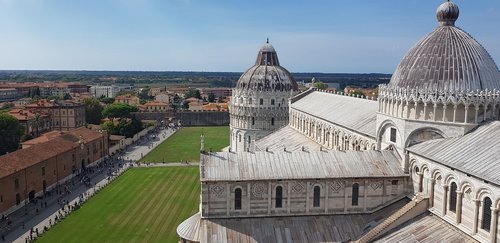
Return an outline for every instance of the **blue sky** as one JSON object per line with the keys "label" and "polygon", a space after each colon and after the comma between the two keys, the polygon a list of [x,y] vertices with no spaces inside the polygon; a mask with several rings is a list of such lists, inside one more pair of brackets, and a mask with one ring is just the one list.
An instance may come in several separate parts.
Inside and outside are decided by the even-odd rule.
{"label": "blue sky", "polygon": [[[0,69],[114,70],[137,70],[230,71],[243,72],[253,64],[258,50],[268,36],[278,52],[281,64],[292,72],[371,72],[392,73],[403,56],[412,45],[436,27],[435,10],[444,0],[336,0],[288,1],[194,0],[0,0]],[[496,62],[500,64],[500,0],[454,0],[460,6],[461,14],[457,25],[473,35],[490,53]]]}

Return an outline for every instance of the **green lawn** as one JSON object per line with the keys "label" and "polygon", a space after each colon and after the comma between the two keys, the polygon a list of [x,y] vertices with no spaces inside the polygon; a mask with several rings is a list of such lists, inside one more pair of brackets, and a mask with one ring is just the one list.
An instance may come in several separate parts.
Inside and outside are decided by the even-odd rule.
{"label": "green lawn", "polygon": [[229,127],[225,126],[220,126],[218,127],[184,127],[169,138],[145,156],[139,161],[156,162],[177,162],[184,161],[195,162],[199,161],[200,139],[202,128],[205,136],[205,149],[208,150],[212,147],[212,151],[219,151],[223,148],[229,146]]}
{"label": "green lawn", "polygon": [[199,172],[198,167],[164,167],[160,168],[139,168],[131,169],[91,199],[80,209],[73,213],[40,238],[38,242],[178,242],[179,238],[176,233],[177,226],[183,221],[198,211],[199,197],[200,193]]}

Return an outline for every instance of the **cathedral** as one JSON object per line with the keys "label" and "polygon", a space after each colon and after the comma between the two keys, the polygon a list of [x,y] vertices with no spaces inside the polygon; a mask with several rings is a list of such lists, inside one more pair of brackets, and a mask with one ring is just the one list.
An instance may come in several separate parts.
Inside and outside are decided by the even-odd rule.
{"label": "cathedral", "polygon": [[437,8],[438,27],[412,47],[401,61],[388,84],[379,86],[377,99],[356,97],[341,93],[327,92],[311,88],[298,94],[297,84],[290,73],[279,64],[277,53],[272,45],[267,42],[260,50],[255,65],[241,76],[233,93],[230,109],[231,146],[224,152],[201,152],[200,165],[201,192],[199,212],[182,222],[176,229],[181,242],[496,242],[500,237],[498,214],[500,201],[500,73],[494,61],[485,49],[469,34],[455,25],[459,15],[459,8],[454,2],[446,1]]}

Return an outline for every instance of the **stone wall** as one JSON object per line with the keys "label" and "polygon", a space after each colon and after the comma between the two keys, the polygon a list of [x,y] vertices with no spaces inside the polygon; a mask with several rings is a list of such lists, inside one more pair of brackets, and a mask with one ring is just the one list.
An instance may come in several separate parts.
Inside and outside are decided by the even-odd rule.
{"label": "stone wall", "polygon": [[[500,209],[500,188],[496,185],[462,172],[443,165],[431,160],[414,154],[410,154],[410,174],[412,178],[414,192],[423,194],[429,196],[430,211],[469,235],[482,242],[496,242],[500,235],[500,230],[498,210]],[[491,214],[490,231],[484,229],[482,223],[485,209]],[[488,208],[483,207],[486,197],[492,200],[492,206]],[[451,209],[451,194],[456,195],[456,207]],[[451,189],[454,182],[457,186],[457,190],[454,193]]]}
{"label": "stone wall", "polygon": [[183,126],[225,126],[229,125],[229,112],[215,111],[193,112],[183,111],[181,112],[177,112],[176,117],[177,120],[180,121]]}
{"label": "stone wall", "polygon": [[[408,177],[402,178],[341,179],[307,180],[267,181],[232,182],[202,182],[202,217],[215,218],[274,216],[333,214],[360,213],[366,213],[375,211],[407,195],[410,190]],[[355,182],[359,185],[358,204],[353,206],[353,186]],[[241,189],[241,209],[235,209],[235,193],[237,189]],[[282,187],[282,207],[277,206],[277,187]],[[314,205],[314,187],[319,187],[319,205]]]}

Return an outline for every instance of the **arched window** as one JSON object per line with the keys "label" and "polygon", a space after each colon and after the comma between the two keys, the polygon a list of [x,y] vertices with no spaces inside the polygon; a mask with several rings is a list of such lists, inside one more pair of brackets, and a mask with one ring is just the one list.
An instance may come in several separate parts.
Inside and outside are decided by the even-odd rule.
{"label": "arched window", "polygon": [[274,126],[274,118],[271,118],[271,125]]}
{"label": "arched window", "polygon": [[251,104],[252,104],[252,100],[253,102],[252,98],[249,98],[248,103]]}
{"label": "arched window", "polygon": [[416,167],[415,167],[414,171],[415,169],[415,174],[418,174],[419,173],[419,169],[420,168]]}
{"label": "arched window", "polygon": [[263,105],[263,99],[261,98],[259,102],[260,102],[260,105]]}
{"label": "arched window", "polygon": [[359,185],[358,183],[354,183],[352,186],[352,206],[356,206],[358,205],[359,189]]}
{"label": "arched window", "polygon": [[240,210],[242,206],[242,190],[240,188],[236,188],[238,189],[235,189],[235,194],[234,207],[236,210]]}
{"label": "arched window", "polygon": [[283,188],[281,186],[277,186],[276,189],[276,195],[275,204],[275,208],[282,208],[283,191]]}
{"label": "arched window", "polygon": [[275,104],[275,100],[273,99],[271,99],[271,105],[274,105]]}
{"label": "arched window", "polygon": [[489,197],[485,197],[483,201],[483,212],[482,223],[481,228],[489,232],[490,231],[491,221],[491,210],[492,202],[490,198]]}
{"label": "arched window", "polygon": [[313,207],[320,207],[320,188],[319,186],[315,186],[313,190]]}
{"label": "arched window", "polygon": [[255,119],[256,118],[252,117],[252,125],[255,125]]}
{"label": "arched window", "polygon": [[457,184],[454,182],[453,181],[451,185],[450,192],[449,207],[450,211],[455,212],[456,212],[457,202]]}

